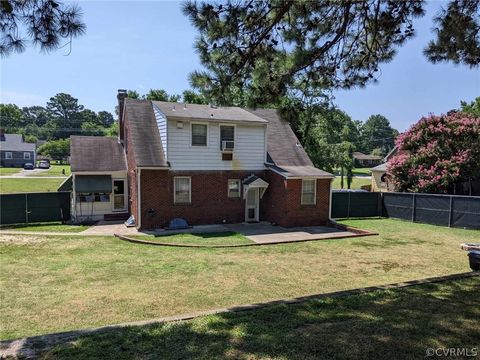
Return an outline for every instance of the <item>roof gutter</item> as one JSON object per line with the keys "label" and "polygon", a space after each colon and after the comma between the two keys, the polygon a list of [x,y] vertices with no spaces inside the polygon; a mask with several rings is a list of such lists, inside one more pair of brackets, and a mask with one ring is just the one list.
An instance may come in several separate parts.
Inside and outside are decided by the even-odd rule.
{"label": "roof gutter", "polygon": [[[280,175],[286,179],[331,179],[333,182],[333,179],[336,177],[333,175],[315,175],[295,176],[289,176],[277,170],[272,167],[267,167],[267,169],[272,171]],[[269,164],[267,163],[266,163],[267,165]]]}
{"label": "roof gutter", "polygon": [[137,224],[137,228],[138,230],[141,226],[141,188],[140,183],[141,179],[140,174],[141,176],[141,168],[137,168],[136,174],[137,178],[137,220],[136,222]]}

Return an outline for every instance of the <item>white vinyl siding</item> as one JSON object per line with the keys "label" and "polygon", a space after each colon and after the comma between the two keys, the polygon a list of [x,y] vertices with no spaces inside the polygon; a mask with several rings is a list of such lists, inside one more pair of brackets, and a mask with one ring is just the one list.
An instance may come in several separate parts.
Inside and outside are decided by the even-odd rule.
{"label": "white vinyl siding", "polygon": [[184,204],[191,203],[191,178],[189,177],[174,177],[174,203],[177,204]]}
{"label": "white vinyl siding", "polygon": [[191,146],[191,124],[187,121],[183,121],[184,125],[181,129],[177,128],[177,119],[168,119],[167,129],[168,139],[168,160],[171,166],[172,170],[263,170],[265,159],[265,140],[266,124],[255,125],[243,124],[237,124],[235,128],[235,148],[232,161],[222,161],[222,154],[220,148],[220,124],[215,122],[209,122],[208,127],[207,146]]}
{"label": "white vinyl siding", "polygon": [[301,205],[315,205],[316,203],[316,180],[314,179],[303,179],[302,182]]}
{"label": "white vinyl siding", "polygon": [[160,136],[165,158],[167,158],[167,121],[166,117],[160,110],[156,105],[153,105],[154,114],[155,114],[156,121]]}

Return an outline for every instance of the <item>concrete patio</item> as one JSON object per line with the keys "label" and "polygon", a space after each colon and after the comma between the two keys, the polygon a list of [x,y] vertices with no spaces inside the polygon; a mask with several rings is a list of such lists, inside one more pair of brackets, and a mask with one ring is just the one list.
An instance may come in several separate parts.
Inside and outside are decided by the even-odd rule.
{"label": "concrete patio", "polygon": [[142,235],[169,235],[183,233],[204,233],[227,232],[236,232],[243,235],[255,243],[262,244],[292,242],[347,237],[359,235],[351,231],[345,231],[331,227],[323,226],[304,227],[286,228],[272,225],[266,222],[252,223],[206,225],[194,226],[188,229],[176,230],[166,230],[160,229],[152,231],[139,231],[133,227],[127,228],[123,223],[107,221],[101,221],[82,232],[78,234],[83,235],[111,235],[115,234],[127,236]]}

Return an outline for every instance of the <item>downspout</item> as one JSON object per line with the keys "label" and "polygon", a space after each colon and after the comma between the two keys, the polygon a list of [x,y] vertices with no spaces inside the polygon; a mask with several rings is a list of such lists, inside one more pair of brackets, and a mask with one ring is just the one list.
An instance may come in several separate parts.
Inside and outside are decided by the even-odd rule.
{"label": "downspout", "polygon": [[330,182],[330,186],[329,203],[329,217],[328,215],[329,221],[333,221],[332,218],[332,194],[333,184],[334,178],[332,178]]}
{"label": "downspout", "polygon": [[136,220],[137,225],[137,229],[139,229],[141,226],[141,188],[140,184],[141,176],[141,168],[137,168],[137,214],[137,222]]}
{"label": "downspout", "polygon": [[75,173],[72,173],[72,196],[71,207],[71,211],[73,216],[73,220],[76,221],[76,211],[77,209],[76,198],[75,179]]}

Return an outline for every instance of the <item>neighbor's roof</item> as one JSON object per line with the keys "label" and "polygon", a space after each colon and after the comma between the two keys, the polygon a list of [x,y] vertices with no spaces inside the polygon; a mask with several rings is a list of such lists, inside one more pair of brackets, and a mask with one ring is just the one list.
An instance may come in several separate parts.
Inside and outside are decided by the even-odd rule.
{"label": "neighbor's roof", "polygon": [[29,143],[23,142],[23,136],[19,134],[4,134],[5,138],[5,140],[4,141],[0,141],[0,150],[5,151],[35,151],[36,147],[36,143]]}
{"label": "neighbor's roof", "polygon": [[386,163],[383,163],[370,169],[372,171],[381,171],[385,172],[386,170]]}
{"label": "neighbor's roof", "polygon": [[243,122],[266,123],[269,121],[257,116],[253,113],[239,107],[212,107],[208,105],[190,104],[156,101],[152,101],[162,112],[167,117],[172,117],[190,119],[207,121],[222,121]]}
{"label": "neighbor's roof", "polygon": [[130,141],[133,146],[133,151],[136,164],[139,167],[166,167],[167,165],[160,136],[152,106],[152,102],[148,100],[140,100],[125,98],[125,108],[124,113],[127,118],[129,131]]}
{"label": "neighbor's roof", "polygon": [[127,170],[126,160],[122,145],[118,142],[117,138],[98,136],[70,136],[70,150],[71,154],[70,158],[71,172],[102,172]]}
{"label": "neighbor's roof", "polygon": [[381,156],[369,155],[363,154],[365,153],[357,152],[353,152],[353,158],[360,160],[381,160],[382,158]]}
{"label": "neighbor's roof", "polygon": [[267,133],[267,154],[268,162],[275,165],[269,165],[271,169],[285,177],[333,177],[333,175],[325,171],[315,168],[312,162],[297,138],[287,121],[283,120],[275,109],[257,109],[248,111],[264,119],[268,120]]}

